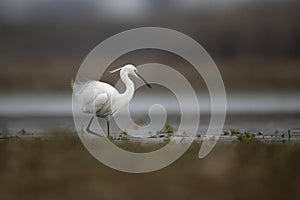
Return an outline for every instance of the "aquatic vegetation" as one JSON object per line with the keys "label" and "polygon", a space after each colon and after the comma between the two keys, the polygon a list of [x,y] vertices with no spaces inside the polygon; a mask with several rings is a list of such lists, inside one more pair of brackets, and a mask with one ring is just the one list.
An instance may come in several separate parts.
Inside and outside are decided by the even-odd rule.
{"label": "aquatic vegetation", "polygon": [[[237,129],[230,129],[230,131],[224,131],[223,134],[225,136],[229,136],[231,137],[216,136],[216,137],[204,135],[200,133],[196,133],[196,141],[202,142],[203,140],[215,142],[219,139],[219,143],[252,142],[258,142],[267,143],[271,144],[300,143],[300,135],[296,134],[293,134],[293,130],[289,129],[285,131],[274,130],[272,135],[269,131],[268,133],[258,132],[255,133],[246,131],[242,132]],[[56,140],[65,140],[65,138],[79,140],[79,138],[76,133],[66,129],[62,129],[52,130],[48,132],[42,134],[38,134],[30,133],[24,129],[22,129],[14,134],[0,132],[0,141],[11,140],[17,140],[21,139],[41,141]],[[134,139],[135,142],[140,143],[144,142],[148,138],[153,138],[159,139],[156,141],[172,140],[173,137],[180,137],[185,138],[191,136],[184,132],[174,132],[174,128],[170,125],[166,124],[164,128],[160,131],[153,131],[149,132],[149,137],[145,138]],[[132,140],[133,138],[130,137],[127,132],[123,131],[124,132],[120,132],[108,137],[109,140],[114,141],[125,141]]]}
{"label": "aquatic vegetation", "polygon": [[[120,137],[120,140],[125,141],[130,140],[128,137]],[[118,139],[119,139],[119,138],[118,137]]]}
{"label": "aquatic vegetation", "polygon": [[224,134],[222,135],[227,136],[230,134],[228,131],[224,131]]}
{"label": "aquatic vegetation", "polygon": [[184,133],[177,133],[173,136],[180,137],[186,137],[187,136],[186,132],[182,132]]}
{"label": "aquatic vegetation", "polygon": [[165,132],[168,133],[173,133],[174,129],[171,125],[167,124],[166,125]]}
{"label": "aquatic vegetation", "polygon": [[1,136],[0,139],[5,140],[11,140],[20,139],[20,136],[16,135],[10,135],[12,136],[4,135],[6,136]]}
{"label": "aquatic vegetation", "polygon": [[242,133],[237,129],[230,129],[231,136],[239,135]]}
{"label": "aquatic vegetation", "polygon": [[117,139],[117,140],[121,140],[125,141],[126,140],[130,140],[128,137],[128,136],[127,132],[123,131],[125,132],[121,132],[118,138]]}
{"label": "aquatic vegetation", "polygon": [[122,132],[118,135],[120,136],[113,137],[115,136],[111,136],[111,135],[107,137],[108,139],[112,141],[118,140],[127,141],[125,140],[130,140],[130,138],[128,136],[127,132],[123,131],[125,132]]}
{"label": "aquatic vegetation", "polygon": [[174,135],[173,132],[174,134],[174,129],[171,125],[167,124],[166,123],[165,128],[163,131],[159,131],[158,134],[159,135],[161,135],[165,133],[169,136],[173,136]]}
{"label": "aquatic vegetation", "polygon": [[241,133],[237,135],[237,140],[240,142],[257,142],[256,137],[257,136],[253,133],[252,133],[244,132],[246,133]]}
{"label": "aquatic vegetation", "polygon": [[216,136],[205,136],[203,139],[206,141],[213,142],[217,139]]}
{"label": "aquatic vegetation", "polygon": [[112,141],[113,140],[114,140],[116,139],[112,136],[107,136],[108,139]]}
{"label": "aquatic vegetation", "polygon": [[123,136],[127,136],[129,134],[125,131],[123,132],[122,133],[121,131],[120,136],[122,135]]}
{"label": "aquatic vegetation", "polygon": [[0,139],[5,140],[12,140],[24,138],[30,138],[34,139],[38,138],[45,140],[49,137],[45,136],[37,136],[32,133],[28,132],[23,128],[15,134],[5,133],[0,133]]}
{"label": "aquatic vegetation", "polygon": [[24,136],[31,136],[34,134],[32,133],[27,132],[23,127],[18,133],[17,131],[17,135]]}

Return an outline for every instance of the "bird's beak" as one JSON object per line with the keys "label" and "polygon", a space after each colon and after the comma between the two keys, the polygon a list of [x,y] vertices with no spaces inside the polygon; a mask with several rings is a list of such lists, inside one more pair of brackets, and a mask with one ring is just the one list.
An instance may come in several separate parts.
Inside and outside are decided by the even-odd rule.
{"label": "bird's beak", "polygon": [[143,80],[146,85],[150,88],[152,88],[152,86],[148,83],[147,82],[141,75],[136,72],[135,72],[137,76],[138,77],[142,80]]}

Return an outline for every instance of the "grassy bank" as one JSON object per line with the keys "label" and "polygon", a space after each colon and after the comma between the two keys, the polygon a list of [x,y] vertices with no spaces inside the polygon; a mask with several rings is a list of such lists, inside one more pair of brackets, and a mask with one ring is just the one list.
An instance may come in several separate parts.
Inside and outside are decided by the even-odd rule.
{"label": "grassy bank", "polygon": [[[240,143],[229,145],[218,145],[206,158],[201,160],[196,157],[201,144],[193,144],[187,152],[178,160],[171,165],[161,170],[146,174],[129,174],[116,171],[105,166],[93,158],[87,151],[77,137],[73,136],[56,136],[49,138],[8,139],[0,141],[0,189],[1,199],[85,199],[190,199],[252,199],[300,199],[299,187],[300,183],[300,146],[293,144],[280,144],[274,145],[258,143]],[[130,150],[130,141],[125,141]]]}

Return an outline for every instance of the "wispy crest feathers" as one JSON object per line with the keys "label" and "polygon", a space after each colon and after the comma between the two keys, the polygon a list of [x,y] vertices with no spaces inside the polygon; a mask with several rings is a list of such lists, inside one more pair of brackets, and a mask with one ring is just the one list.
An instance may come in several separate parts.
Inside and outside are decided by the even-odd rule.
{"label": "wispy crest feathers", "polygon": [[116,69],[108,72],[112,73],[116,72],[122,69],[122,67]]}

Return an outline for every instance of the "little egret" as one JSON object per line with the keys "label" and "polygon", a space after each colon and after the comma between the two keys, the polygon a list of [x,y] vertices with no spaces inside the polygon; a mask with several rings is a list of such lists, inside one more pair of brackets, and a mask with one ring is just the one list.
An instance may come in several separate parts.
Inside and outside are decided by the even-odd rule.
{"label": "little egret", "polygon": [[[91,80],[83,83],[73,83],[72,85],[73,93],[78,99],[81,104],[81,109],[83,113],[86,113],[96,115],[96,117],[105,118],[107,125],[107,131],[108,137],[110,133],[109,124],[110,120],[116,113],[127,105],[132,98],[134,93],[134,84],[128,75],[133,75],[141,79],[150,89],[151,87],[146,81],[138,72],[135,66],[131,64],[126,65],[110,72],[112,73],[116,72],[120,70],[120,75],[121,79],[125,85],[126,89],[124,93],[120,93],[112,86],[107,83],[98,81]],[[87,132],[98,135],[98,134],[90,130],[90,126],[94,118],[94,115],[90,120],[86,129]]]}

